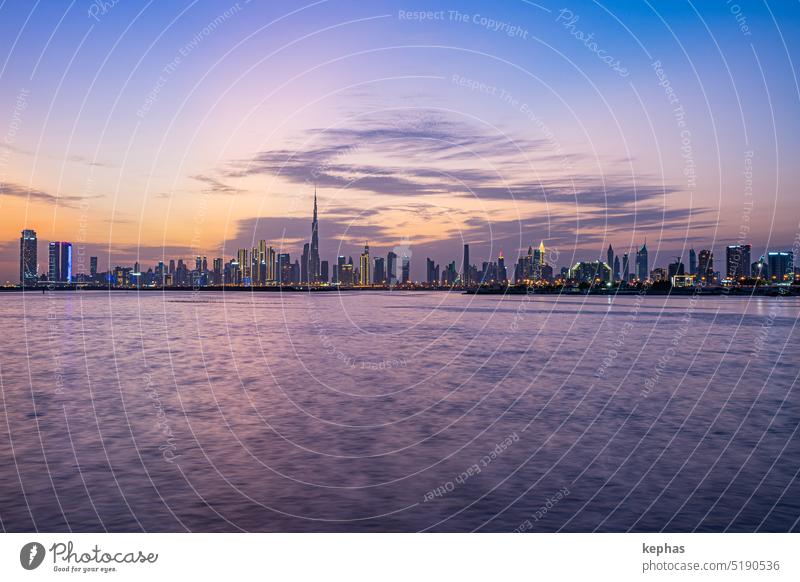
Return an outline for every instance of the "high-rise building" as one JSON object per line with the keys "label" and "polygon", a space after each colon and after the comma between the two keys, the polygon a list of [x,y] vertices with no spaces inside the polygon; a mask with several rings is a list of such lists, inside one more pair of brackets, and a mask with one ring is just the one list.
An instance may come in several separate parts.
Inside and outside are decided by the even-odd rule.
{"label": "high-rise building", "polygon": [[333,270],[333,283],[341,283],[341,274],[342,268],[346,263],[346,258],[342,255],[337,256],[337,262]]}
{"label": "high-rise building", "polygon": [[243,285],[250,285],[250,264],[247,249],[243,248],[238,250],[237,255],[237,262],[239,270],[239,280],[235,283]]}
{"label": "high-rise building", "polygon": [[387,273],[387,281],[390,286],[394,286],[397,282],[397,254],[391,251],[387,255],[386,267]]}
{"label": "high-rise building", "polygon": [[690,248],[689,255],[689,275],[697,275],[697,256],[695,250],[692,248]]}
{"label": "high-rise building", "polygon": [[26,229],[21,232],[20,243],[20,284],[24,287],[31,287],[36,286],[38,278],[38,259],[37,254],[38,250],[38,239],[35,231],[31,229]]}
{"label": "high-rise building", "polygon": [[258,247],[252,247],[250,250],[249,264],[250,282],[251,285],[257,285],[259,282],[260,265],[259,258],[259,251]]}
{"label": "high-rise building", "polygon": [[649,270],[648,251],[645,242],[639,251],[637,251],[636,258],[636,266],[637,276],[640,281],[644,281],[648,279],[649,275]]}
{"label": "high-rise building", "polygon": [[629,254],[624,252],[622,262],[622,280],[627,283],[630,279],[630,275]]}
{"label": "high-rise building", "polygon": [[276,273],[276,280],[280,283],[287,284],[291,282],[291,268],[290,255],[287,253],[282,253],[278,255]]}
{"label": "high-rise building", "polygon": [[320,274],[318,282],[323,283],[329,283],[329,262],[326,260],[322,260],[320,263]]}
{"label": "high-rise building", "polygon": [[[181,286],[185,286],[189,284],[188,268],[182,259],[178,259],[175,275],[175,284]],[[242,265],[237,263],[238,267],[236,274],[237,274],[237,284],[241,284],[242,280]],[[246,251],[244,251],[245,255],[246,257]]]}
{"label": "high-rise building", "polygon": [[714,275],[713,252],[707,249],[702,249],[699,253],[698,258],[697,277],[699,283],[704,284],[712,283]]}
{"label": "high-rise building", "polygon": [[462,280],[462,284],[465,288],[471,286],[471,269],[469,248],[469,244],[464,244],[463,249],[463,257],[462,272],[461,276]]}
{"label": "high-rise building", "polygon": [[223,258],[214,258],[213,261],[213,272],[212,281],[214,285],[221,285],[223,282],[222,276],[223,276]]}
{"label": "high-rise building", "polygon": [[376,284],[382,285],[386,283],[385,263],[385,259],[382,257],[377,257],[374,259],[373,276],[373,282]]}
{"label": "high-rise building", "polygon": [[613,276],[614,280],[619,281],[621,280],[620,259],[618,255],[614,257],[613,272]]}
{"label": "high-rise building", "polygon": [[58,282],[60,279],[60,242],[50,242],[48,246],[48,282]]}
{"label": "high-rise building", "polygon": [[253,278],[255,283],[262,285],[267,282],[267,258],[268,252],[266,240],[260,239],[258,245],[256,252],[256,257],[253,261],[256,266],[254,270]]}
{"label": "high-rise building", "polygon": [[497,264],[497,271],[496,278],[499,283],[503,284],[507,282],[508,280],[507,272],[502,251],[499,254]]}
{"label": "high-rise building", "polygon": [[611,278],[612,280],[616,279],[616,270],[614,270],[614,261],[615,255],[612,247],[610,243],[607,252],[607,264],[612,273]]}
{"label": "high-rise building", "polygon": [[319,249],[318,226],[317,194],[315,186],[311,239],[309,247],[307,269],[308,282],[317,282],[320,274],[320,260]]}
{"label": "high-rise building", "polygon": [[48,277],[51,282],[72,282],[72,244],[67,242],[51,242],[49,245],[49,268]]}
{"label": "high-rise building", "polygon": [[736,245],[730,245],[726,247],[726,276],[730,279],[737,279],[750,277],[751,260],[750,259],[751,245],[747,244],[738,244]]}
{"label": "high-rise building", "polygon": [[[98,269],[98,257],[94,256],[90,256],[90,275],[93,279],[97,279]],[[162,273],[164,268],[163,262],[159,262],[160,267]]]}
{"label": "high-rise building", "polygon": [[303,247],[303,251],[301,256],[300,269],[300,278],[301,282],[305,283],[310,282],[310,276],[309,272],[310,262],[310,243],[305,243]]}
{"label": "high-rise building", "polygon": [[275,249],[271,246],[267,247],[266,261],[266,265],[267,269],[266,274],[266,281],[271,283],[277,281],[279,278],[277,264],[276,253]]}
{"label": "high-rise building", "polygon": [[346,263],[340,266],[339,274],[340,278],[340,285],[345,286],[352,286],[354,280],[353,263]]}
{"label": "high-rise building", "polygon": [[439,267],[435,263],[435,261],[429,258],[426,258],[426,282],[430,285],[435,285],[438,283],[439,275]]}
{"label": "high-rise building", "polygon": [[751,263],[751,277],[758,279],[769,279],[769,274],[768,263],[763,255],[756,262]]}
{"label": "high-rise building", "polygon": [[767,257],[768,271],[770,279],[775,282],[788,281],[792,281],[794,277],[794,264],[792,251],[786,251],[784,252],[768,252]]}
{"label": "high-rise building", "polygon": [[448,264],[442,274],[441,279],[443,286],[451,286],[455,285],[458,277],[456,262],[452,260],[452,262]]}
{"label": "high-rise building", "polygon": [[359,284],[363,286],[367,286],[371,284],[372,281],[371,276],[371,267],[369,251],[369,247],[367,243],[365,243],[364,250],[360,257],[359,268]]}
{"label": "high-rise building", "polygon": [[405,254],[402,257],[402,278],[401,280],[403,284],[410,283],[410,257]]}

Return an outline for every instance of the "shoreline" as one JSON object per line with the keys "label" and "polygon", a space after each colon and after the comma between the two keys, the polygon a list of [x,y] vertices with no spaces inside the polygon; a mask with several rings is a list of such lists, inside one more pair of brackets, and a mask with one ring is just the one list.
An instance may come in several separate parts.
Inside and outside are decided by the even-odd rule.
{"label": "shoreline", "polygon": [[619,296],[669,296],[692,297],[800,297],[800,287],[777,289],[769,287],[713,288],[698,291],[694,288],[651,288],[644,291],[640,289],[554,289],[546,289],[527,291],[520,287],[469,289],[434,287],[336,287],[332,286],[312,287],[299,285],[283,286],[222,286],[186,287],[153,287],[133,288],[81,285],[28,288],[14,287],[0,287],[0,293],[10,293],[40,295],[45,295],[51,292],[70,292],[75,293],[92,292],[137,293],[204,293],[208,292],[223,293],[316,293],[355,292],[439,292],[456,293],[462,295],[529,296],[563,296],[574,297],[591,295],[612,297]]}

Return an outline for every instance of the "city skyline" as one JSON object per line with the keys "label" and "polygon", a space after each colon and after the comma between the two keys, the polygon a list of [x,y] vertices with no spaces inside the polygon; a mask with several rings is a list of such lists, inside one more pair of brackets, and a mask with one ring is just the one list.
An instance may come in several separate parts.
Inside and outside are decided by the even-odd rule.
{"label": "city skyline", "polygon": [[[691,245],[712,248],[718,256],[744,230],[754,248],[791,248],[798,232],[800,178],[792,162],[799,148],[793,104],[798,91],[785,47],[773,37],[741,37],[730,29],[732,16],[727,6],[702,6],[703,21],[716,36],[689,35],[680,46],[661,30],[661,21],[681,18],[673,9],[624,6],[634,28],[623,30],[613,16],[620,7],[579,3],[571,9],[541,8],[523,3],[470,10],[432,7],[430,19],[395,1],[363,6],[310,5],[288,15],[277,5],[238,4],[225,11],[213,6],[194,6],[159,38],[153,36],[165,6],[141,13],[122,2],[93,17],[80,10],[67,11],[49,46],[41,44],[47,36],[25,35],[0,84],[0,106],[9,114],[0,127],[0,281],[16,281],[18,268],[14,253],[21,228],[32,228],[44,239],[85,244],[88,254],[126,263],[168,255],[223,254],[261,240],[282,240],[288,253],[300,254],[308,236],[303,201],[316,183],[327,194],[319,209],[329,218],[321,255],[338,256],[340,244],[355,255],[365,239],[383,254],[406,237],[421,256],[455,257],[465,241],[481,256],[512,255],[543,239],[577,261],[601,258],[607,247],[634,249],[647,239],[652,257],[686,256]],[[4,6],[0,29],[9,40],[27,21],[34,30],[61,16],[53,7]],[[747,23],[755,30],[771,30],[787,8],[750,7]],[[591,33],[604,51],[617,57],[619,67],[607,67],[577,36]],[[714,75],[735,60],[730,79],[763,79],[769,89],[754,83],[729,84]],[[281,32],[298,25],[308,32],[300,42],[283,46]],[[137,68],[133,58],[143,40],[154,43]],[[308,74],[303,74],[315,54],[330,56]],[[402,48],[372,51],[376,38]],[[681,48],[693,51],[692,67],[684,66]],[[424,277],[424,261],[411,265],[416,278]],[[108,54],[123,66],[106,66],[99,56]],[[791,33],[797,25],[790,17],[784,22]]]}
{"label": "city skyline", "polygon": [[559,268],[557,252],[549,255],[543,239],[535,250],[530,244],[526,253],[518,253],[509,273],[502,249],[494,261],[490,256],[473,264],[470,243],[464,243],[460,270],[456,269],[457,261],[439,264],[436,258],[425,257],[425,278],[413,277],[411,256],[413,252],[406,239],[403,246],[386,252],[386,258],[370,254],[369,242],[365,241],[363,249],[355,262],[352,255],[338,254],[335,261],[321,259],[317,190],[315,186],[309,242],[304,243],[301,257],[293,261],[283,247],[276,248],[264,238],[250,248],[239,248],[230,260],[213,256],[210,269],[207,254],[194,255],[195,267],[190,269],[191,259],[162,257],[153,268],[142,269],[143,261],[137,260],[132,267],[115,264],[100,272],[98,257],[88,255],[89,272],[85,272],[87,253],[81,244],[74,254],[72,242],[51,240],[48,244],[46,273],[42,273],[38,259],[38,236],[34,229],[22,229],[19,240],[19,284],[32,287],[45,283],[91,283],[124,287],[159,287],[260,286],[272,284],[358,286],[424,284],[430,286],[470,288],[496,284],[547,283],[567,282],[644,283],[670,282],[672,286],[735,284],[755,278],[775,283],[793,282],[800,274],[794,259],[798,249],[766,251],[752,263],[752,246],[748,242],[725,245],[724,268],[719,268],[723,260],[710,249],[689,250],[687,264],[679,254],[665,267],[650,259],[646,241],[634,251],[617,250],[609,243],[604,259],[583,259]]}

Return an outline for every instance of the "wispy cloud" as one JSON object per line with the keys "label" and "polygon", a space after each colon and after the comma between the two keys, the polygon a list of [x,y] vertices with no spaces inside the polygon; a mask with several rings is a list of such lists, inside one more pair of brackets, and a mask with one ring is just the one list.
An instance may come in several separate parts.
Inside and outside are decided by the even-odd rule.
{"label": "wispy cloud", "polygon": [[[616,208],[666,197],[681,189],[648,176],[633,176],[618,172],[598,176],[580,175],[563,167],[563,159],[578,160],[582,155],[554,151],[554,146],[546,140],[535,140],[503,136],[482,127],[460,121],[439,118],[399,120],[383,117],[362,121],[355,127],[312,130],[312,138],[294,149],[284,148],[259,151],[249,159],[233,161],[221,172],[228,177],[267,175],[293,183],[314,183],[323,188],[352,189],[384,195],[405,196],[447,195],[485,200],[512,200],[572,204]],[[617,160],[608,164],[616,170],[629,164],[629,160]]]}
{"label": "wispy cloud", "polygon": [[220,180],[211,176],[203,174],[198,174],[191,176],[191,178],[204,184],[203,191],[208,193],[229,195],[237,194],[243,191],[242,190],[224,183]]}
{"label": "wispy cloud", "polygon": [[26,187],[13,183],[0,184],[0,196],[24,199],[34,202],[40,202],[50,204],[59,205],[72,208],[78,208],[81,202],[102,197],[101,195],[81,196],[74,195],[54,194],[45,191],[30,187]]}

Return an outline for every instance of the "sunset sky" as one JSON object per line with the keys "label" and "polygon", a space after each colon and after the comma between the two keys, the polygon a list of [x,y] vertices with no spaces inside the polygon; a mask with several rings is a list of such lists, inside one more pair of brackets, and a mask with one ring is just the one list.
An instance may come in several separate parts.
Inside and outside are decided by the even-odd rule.
{"label": "sunset sky", "polygon": [[604,256],[609,243],[623,253],[647,240],[652,262],[663,264],[693,247],[716,250],[739,240],[753,244],[754,259],[764,251],[791,248],[800,224],[800,95],[797,2],[547,2],[237,2],[4,2],[0,7],[0,280],[18,280],[19,231],[30,227],[38,232],[40,272],[46,270],[46,241],[67,240],[100,257],[100,267],[202,255],[230,257],[261,238],[295,255],[309,235],[314,186],[319,191],[321,258],[359,254],[366,240],[377,255],[407,242],[412,250],[413,275],[422,277],[426,255],[440,262],[459,261],[462,243],[471,242],[473,263],[504,253],[510,263],[521,250],[544,239],[557,266]]}

